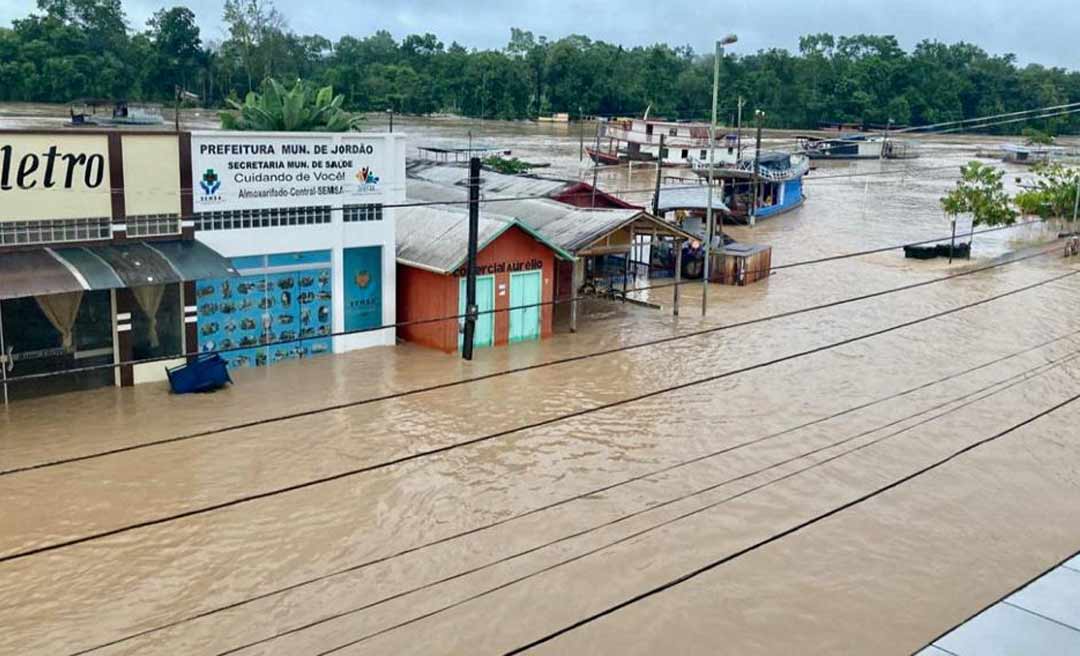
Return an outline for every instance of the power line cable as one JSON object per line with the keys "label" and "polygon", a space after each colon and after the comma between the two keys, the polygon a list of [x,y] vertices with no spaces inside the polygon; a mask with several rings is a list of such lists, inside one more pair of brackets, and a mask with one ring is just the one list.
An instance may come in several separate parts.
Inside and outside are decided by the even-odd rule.
{"label": "power line cable", "polygon": [[721,558],[607,608],[507,652],[506,656],[522,653],[593,622],[713,570],[725,564],[793,534],[923,476],[974,450],[998,440],[1047,416],[1075,402],[1080,398],[1077,394],[1026,419],[1000,432],[972,443],[914,472],[843,504]]}
{"label": "power line cable", "polygon": [[[224,354],[303,343],[307,341],[352,335],[461,319],[466,318],[465,313],[445,316],[389,323],[360,329],[336,331],[271,341],[262,341],[255,344],[210,349],[202,353]],[[59,376],[67,376],[122,367],[175,361],[178,356],[192,356],[196,353],[152,357],[28,374],[6,378],[7,385]],[[895,250],[908,246],[915,246],[950,240],[950,235],[936,238],[855,252],[846,254],[770,267],[770,271]],[[593,297],[590,296],[575,296],[570,298],[478,311],[480,315],[502,313],[534,308],[580,302]],[[616,292],[624,296],[629,293],[670,287],[702,284],[696,280],[687,280],[676,283],[668,283]],[[986,229],[972,233],[976,235],[1046,222],[1040,219]],[[758,275],[768,272],[763,269],[744,273]],[[853,174],[839,177],[853,177],[865,174]],[[880,173],[870,173],[864,175],[876,175]],[[951,166],[938,168],[956,168]]]}
{"label": "power line cable", "polygon": [[1028,374],[1039,369],[1044,369],[1038,375],[1076,359],[1078,354],[1074,353],[1067,358],[1031,369],[966,395],[904,418],[845,439],[816,448],[765,467],[706,487],[663,502],[656,503],[591,528],[582,530],[523,552],[502,558],[487,564],[351,610],[342,612],[243,646],[223,652],[216,656],[222,656],[299,632],[468,575],[515,559],[559,543],[567,541],[716,489],[734,482],[745,480],[782,466],[828,450],[926,413],[934,409],[950,405],[1013,379],[1020,379],[1003,387],[897,431],[846,450],[784,475],[722,499],[691,510],[652,526],[500,584],[405,621],[363,636],[328,650],[320,652],[318,656],[324,656],[373,638],[429,618],[509,587],[604,551],[751,494],[875,445],[931,422],[1028,380]]}
{"label": "power line cable", "polygon": [[[294,628],[220,652],[216,656],[225,656],[307,630],[476,573],[626,521],[688,499],[696,497],[732,483],[747,479],[897,425],[914,418],[973,397],[978,397],[925,420],[853,448],[799,470],[799,474],[909,431],[1026,381],[1033,372],[1043,369],[1038,375],[1074,360],[1080,356],[1080,352],[1073,352],[1069,356],[1034,367],[961,396],[885,424],[805,452],[757,470],[718,482],[661,502],[651,502],[644,507],[616,518],[489,562],[345,611],[338,612]],[[431,617],[497,591],[597,553],[719,506],[749,493],[745,492],[707,505],[615,541],[517,578],[510,583],[502,584],[422,615],[352,641],[321,654],[327,654]],[[751,491],[758,491],[795,475],[791,474],[755,487]],[[979,397],[981,393],[1006,383],[1010,383],[989,394]]]}
{"label": "power line cable", "polygon": [[[308,579],[291,585],[176,620],[76,652],[70,656],[79,656],[226,611],[346,574],[358,571],[464,537],[476,534],[586,498],[592,497],[632,483],[637,482],[790,434],[899,398],[909,395],[1032,352],[1080,334],[1079,330],[1032,346],[904,390],[776,432],[656,469],[510,516],[425,543],[406,548],[393,553]],[[876,431],[889,426],[879,426]]]}
{"label": "power line cable", "polygon": [[[194,194],[197,190],[192,187],[164,187],[135,189],[117,188],[91,192],[72,189],[53,189],[49,193],[75,193],[83,196],[106,194],[154,194],[169,193],[181,196]],[[1035,115],[985,123],[975,126],[956,127],[937,131],[928,134],[947,134],[1020,122],[1065,116],[1080,112],[1080,107]],[[384,208],[409,208],[463,204],[469,204],[467,197],[461,200],[405,202],[379,204]],[[531,200],[553,200],[550,194],[482,198],[480,202],[507,202]],[[821,140],[828,143],[837,143],[865,141],[866,135]],[[338,206],[318,206],[332,211],[354,208],[354,204]],[[198,215],[178,215],[172,218],[183,220],[194,220],[202,217]],[[564,197],[591,197],[592,191],[564,195]],[[636,190],[625,190],[617,193],[642,193],[653,192],[652,188]],[[978,119],[968,119],[968,121],[985,121],[996,117],[990,116]],[[793,153],[802,154],[809,151],[796,149]],[[932,126],[922,126],[907,130],[926,129]],[[899,130],[889,134],[893,135],[905,133]],[[561,182],[565,180],[551,178],[552,182]],[[1009,116],[1012,114],[1004,114],[1000,116]],[[1045,109],[1056,109],[1052,107]]]}
{"label": "power line cable", "polygon": [[494,440],[513,434],[587,415],[745,373],[815,354],[898,330],[1028,291],[1079,274],[1079,269],[973,302],[868,333],[695,380],[542,420],[525,425],[409,454],[378,463],[355,468],[333,474],[184,511],[169,515],[141,521],[124,526],[17,551],[0,556],[0,564],[146,528],[205,514],[320,485]]}
{"label": "power line cable", "polygon": [[303,417],[421,394],[515,374],[683,340],[799,315],[910,290],[1028,260],[1048,254],[1049,249],[1020,257],[936,278],[807,307],[685,333],[548,361],[433,385],[353,401],[349,401],[230,425],[101,451],[24,466],[0,470],[0,477],[50,467],[64,465],[157,446],[211,436],[228,431],[251,428]]}

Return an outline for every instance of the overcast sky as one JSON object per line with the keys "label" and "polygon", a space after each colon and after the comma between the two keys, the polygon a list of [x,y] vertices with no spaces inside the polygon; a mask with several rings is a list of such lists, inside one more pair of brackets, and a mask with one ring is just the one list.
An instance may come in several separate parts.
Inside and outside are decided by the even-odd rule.
{"label": "overcast sky", "polygon": [[[411,33],[434,32],[446,45],[455,40],[468,47],[499,48],[506,44],[512,25],[554,38],[576,33],[629,46],[664,42],[674,45],[691,44],[697,52],[710,51],[713,39],[732,31],[741,39],[734,49],[744,53],[777,46],[797,51],[799,35],[816,32],[895,34],[907,50],[923,38],[973,42],[993,54],[1015,52],[1023,63],[1033,62],[1080,70],[1080,51],[1075,47],[1080,33],[1080,14],[1076,0],[764,0],[626,0],[619,2],[568,0],[313,0],[291,1],[280,0],[276,3],[295,32],[322,34],[334,39],[346,34],[365,35],[384,28],[398,38]],[[222,39],[221,0],[194,0],[185,4],[195,11],[205,39]],[[141,28],[151,13],[165,3],[148,0],[123,0],[131,25]],[[0,25],[27,14],[37,4],[32,0],[0,0]]]}

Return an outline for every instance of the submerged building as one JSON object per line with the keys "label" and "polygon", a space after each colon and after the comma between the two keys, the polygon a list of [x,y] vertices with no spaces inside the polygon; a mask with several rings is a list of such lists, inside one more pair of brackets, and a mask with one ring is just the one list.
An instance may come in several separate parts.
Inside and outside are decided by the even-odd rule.
{"label": "submerged building", "polygon": [[[517,307],[539,296],[544,303],[569,305],[570,330],[577,330],[576,303],[568,302],[585,290],[625,287],[637,271],[632,260],[649,262],[648,245],[665,239],[682,243],[694,236],[640,208],[582,182],[537,176],[506,175],[484,170],[480,179],[482,199],[480,246],[487,245],[478,261],[484,266],[497,265],[491,282],[493,297],[487,291],[488,282],[478,284],[481,313],[488,302],[496,310]],[[409,202],[418,206],[402,209],[397,239],[399,272],[399,337],[445,350],[459,349],[459,323],[446,322],[451,333],[432,337],[433,328],[407,325],[431,316],[451,316],[464,311],[461,283],[446,282],[462,266],[467,242],[465,228],[468,169],[464,166],[413,162],[407,166]],[[520,319],[530,327],[522,333],[499,316],[509,313],[496,311],[490,328],[494,337],[487,339],[487,328],[479,329],[476,346],[496,345],[547,336],[547,310],[540,309],[541,331],[534,330],[532,315]],[[533,259],[542,275],[517,270]],[[422,305],[426,302],[439,303],[443,313]],[[582,206],[587,201],[596,207]]]}
{"label": "submerged building", "polygon": [[[477,319],[474,345],[480,348],[549,337],[553,331],[556,262],[572,260],[572,256],[550,242],[520,220],[484,211],[479,219],[477,263]],[[424,206],[403,209],[398,216],[397,251],[398,273],[398,337],[447,352],[461,349],[464,317],[451,321],[429,321],[433,318],[465,314],[466,261],[468,246],[468,212],[464,208]]]}
{"label": "submerged building", "polygon": [[[219,350],[234,366],[267,364],[283,359],[395,342],[393,330],[376,328],[394,322],[395,276],[393,210],[382,205],[404,199],[404,140],[401,135],[119,131],[89,129],[77,131],[0,131],[1,172],[0,191],[0,380],[5,399],[165,379],[165,369],[200,351]],[[363,329],[372,332],[341,336],[343,332]]]}

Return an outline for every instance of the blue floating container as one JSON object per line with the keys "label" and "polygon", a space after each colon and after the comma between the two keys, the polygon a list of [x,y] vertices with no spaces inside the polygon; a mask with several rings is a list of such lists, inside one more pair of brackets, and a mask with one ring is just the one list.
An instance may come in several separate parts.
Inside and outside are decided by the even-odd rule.
{"label": "blue floating container", "polygon": [[227,370],[227,363],[219,354],[215,353],[200,354],[193,360],[185,364],[166,369],[172,391],[177,394],[181,394],[212,391],[232,382]]}

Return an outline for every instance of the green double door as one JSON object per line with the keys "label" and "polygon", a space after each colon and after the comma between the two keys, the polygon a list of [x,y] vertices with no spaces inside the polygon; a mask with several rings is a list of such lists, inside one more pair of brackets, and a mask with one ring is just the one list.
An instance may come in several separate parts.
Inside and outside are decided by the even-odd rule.
{"label": "green double door", "polygon": [[[494,282],[494,276],[478,276],[476,282],[476,296],[479,315],[476,322],[473,347],[488,347],[494,345],[494,301],[495,297]],[[459,314],[463,315],[466,311],[466,278],[462,277],[460,281],[459,288]],[[459,330],[458,339],[458,345],[459,351],[463,345],[464,339],[463,331]],[[459,325],[464,326],[463,318]]]}
{"label": "green double door", "polygon": [[538,304],[542,301],[542,280],[540,271],[528,271],[530,272],[512,273],[510,277],[510,307],[519,309],[510,310],[509,325],[509,342],[536,340],[541,336],[541,308]]}

